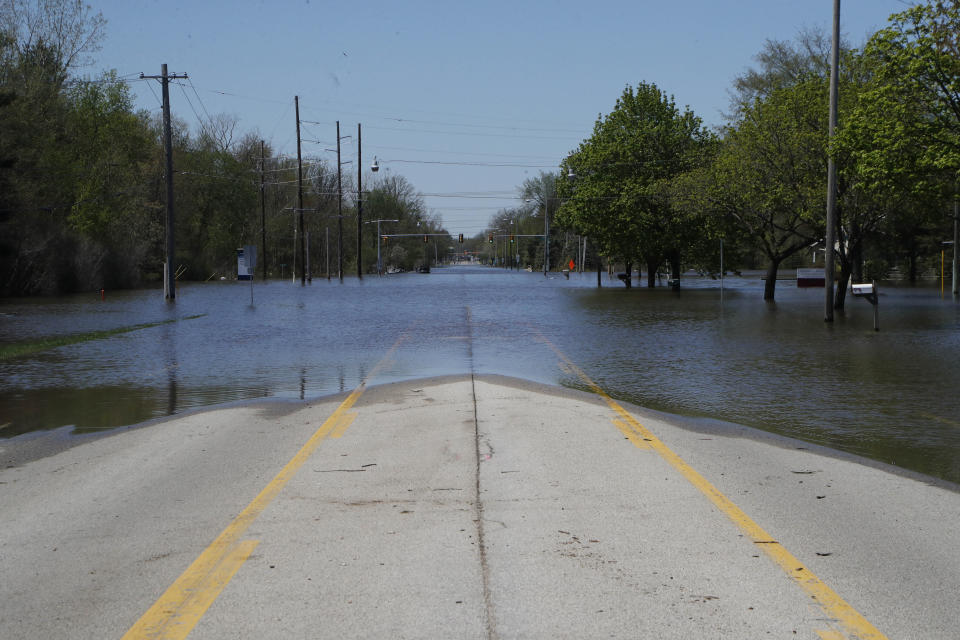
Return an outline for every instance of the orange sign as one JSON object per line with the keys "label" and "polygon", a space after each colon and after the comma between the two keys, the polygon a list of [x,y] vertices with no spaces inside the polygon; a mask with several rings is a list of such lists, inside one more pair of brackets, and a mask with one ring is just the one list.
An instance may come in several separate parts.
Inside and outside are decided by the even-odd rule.
{"label": "orange sign", "polygon": [[575,262],[571,259],[569,262],[569,268],[571,271],[574,270],[575,266]]}

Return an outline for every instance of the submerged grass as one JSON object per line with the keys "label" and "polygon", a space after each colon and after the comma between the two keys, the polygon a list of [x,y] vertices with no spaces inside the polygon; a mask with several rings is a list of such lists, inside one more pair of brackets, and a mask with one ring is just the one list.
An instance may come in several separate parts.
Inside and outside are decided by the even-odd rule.
{"label": "submerged grass", "polygon": [[[0,361],[31,355],[42,351],[83,342],[107,338],[121,334],[176,322],[180,319],[170,319],[162,321],[134,325],[106,330],[88,332],[21,342],[0,345]],[[198,314],[181,318],[185,320],[200,318],[207,314]]]}

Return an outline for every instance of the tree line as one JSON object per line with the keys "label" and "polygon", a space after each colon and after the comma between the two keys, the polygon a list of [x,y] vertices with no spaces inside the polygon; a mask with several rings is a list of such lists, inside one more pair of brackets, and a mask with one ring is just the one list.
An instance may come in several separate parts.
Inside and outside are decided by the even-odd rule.
{"label": "tree line", "polygon": [[[897,268],[913,280],[940,255],[942,241],[952,238],[960,167],[960,3],[939,1],[924,2],[889,17],[888,26],[873,34],[862,47],[841,46],[839,85],[839,126],[833,142],[828,138],[830,42],[823,34],[809,30],[790,42],[768,41],[756,58],[758,64],[735,80],[724,126],[709,130],[689,108],[681,108],[656,84],[644,82],[625,88],[610,113],[597,118],[592,135],[562,160],[559,172],[527,181],[520,187],[521,195],[542,194],[533,209],[550,214],[555,229],[586,235],[601,258],[632,271],[634,264],[646,267],[649,287],[666,264],[675,278],[686,268],[715,274],[719,268],[719,242],[723,241],[725,264],[734,268],[766,265],[765,299],[773,299],[778,268],[819,254],[822,265],[825,232],[827,158],[832,154],[838,169],[836,232],[836,261],[839,277],[834,306],[842,309],[848,282],[884,278]],[[529,218],[522,209],[501,211],[490,223],[494,229],[508,219]],[[562,232],[551,236],[551,256],[566,251]]]}
{"label": "tree line", "polygon": [[[69,0],[13,0],[0,6],[0,296],[18,296],[145,286],[160,282],[165,254],[165,197],[164,148],[160,115],[135,109],[129,83],[112,71],[91,79],[78,76],[104,37],[105,19],[89,7]],[[240,133],[234,116],[220,115],[205,118],[194,134],[183,119],[173,118],[173,140],[177,253],[174,260],[180,280],[205,280],[236,275],[236,249],[246,244],[260,245],[265,230],[268,245],[260,248],[260,262],[272,277],[284,277],[304,268],[294,243],[298,164],[262,142],[257,132]],[[309,261],[313,275],[336,273],[341,263],[346,274],[357,271],[356,179],[347,172],[339,185],[335,163],[314,156],[304,159],[305,232],[310,234]],[[397,220],[382,225],[383,234],[411,234],[382,246],[384,265],[408,270],[425,259],[424,243],[413,234],[446,234],[438,217],[430,213],[412,185],[403,176],[380,174],[363,187],[364,218]],[[365,226],[362,272],[375,272],[377,251],[376,225]]]}

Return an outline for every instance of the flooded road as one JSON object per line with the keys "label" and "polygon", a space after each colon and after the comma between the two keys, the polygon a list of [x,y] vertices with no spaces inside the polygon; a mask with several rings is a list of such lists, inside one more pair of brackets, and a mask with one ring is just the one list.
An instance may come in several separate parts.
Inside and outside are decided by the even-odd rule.
{"label": "flooded road", "polygon": [[0,343],[173,320],[177,321],[0,362],[0,441],[33,432],[69,426],[74,433],[98,431],[210,405],[256,398],[307,399],[354,388],[402,335],[406,337],[394,357],[370,384],[476,371],[580,388],[579,378],[559,362],[544,338],[552,342],[613,397],[703,421],[707,428],[717,419],[772,431],[960,482],[960,399],[953,389],[960,369],[960,306],[931,288],[880,288],[880,332],[873,332],[871,305],[853,298],[833,324],[822,323],[823,290],[798,290],[789,280],[779,283],[776,304],[763,303],[761,280],[727,278],[722,296],[718,281],[687,278],[682,291],[626,289],[614,279],[597,290],[595,274],[555,276],[478,267],[448,267],[430,273],[315,282],[305,287],[286,282],[255,283],[252,307],[249,284],[233,282],[183,285],[174,304],[164,302],[159,291],[107,292],[106,301],[92,295],[0,303]]}

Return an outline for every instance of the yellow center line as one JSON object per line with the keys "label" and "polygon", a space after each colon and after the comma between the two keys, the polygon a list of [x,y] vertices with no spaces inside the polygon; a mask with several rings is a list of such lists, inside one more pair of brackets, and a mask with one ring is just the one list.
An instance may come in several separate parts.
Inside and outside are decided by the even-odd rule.
{"label": "yellow center line", "polygon": [[638,435],[634,429],[624,421],[614,418],[612,422],[624,435],[630,441],[638,448],[646,450],[650,450],[651,448],[647,442],[640,437]]}
{"label": "yellow center line", "polygon": [[559,358],[587,384],[626,423],[658,454],[703,494],[721,511],[729,518],[791,578],[795,581],[820,608],[841,628],[842,632],[832,630],[816,632],[825,640],[841,640],[847,638],[862,640],[886,640],[886,636],[877,629],[865,618],[773,538],[757,523],[668,447],[613,399],[550,341],[534,328],[539,338],[555,352]]}
{"label": "yellow center line", "polygon": [[294,456],[252,501],[195,560],[166,591],[123,636],[123,640],[146,639],[182,640],[187,636],[232,577],[250,555],[258,542],[252,540],[240,541],[241,537],[312,454],[323,440],[341,423],[343,431],[351,424],[357,413],[350,410],[365,390],[367,382],[375,376],[407,337],[406,332],[394,344],[366,377],[332,413]]}
{"label": "yellow center line", "polygon": [[336,439],[342,437],[346,430],[351,425],[358,415],[358,412],[353,411],[342,414],[335,427],[329,436]]}

